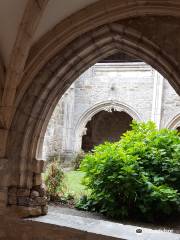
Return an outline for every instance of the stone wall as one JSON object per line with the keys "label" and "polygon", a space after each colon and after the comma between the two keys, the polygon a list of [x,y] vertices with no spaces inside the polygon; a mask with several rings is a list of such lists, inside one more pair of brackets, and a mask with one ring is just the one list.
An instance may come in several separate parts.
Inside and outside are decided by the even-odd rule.
{"label": "stone wall", "polygon": [[180,98],[166,80],[156,71],[146,64],[141,62],[135,62],[133,63],[99,63],[94,65],[80,76],[71,86],[61,99],[56,108],[49,123],[46,133],[44,142],[43,155],[45,159],[50,155],[60,155],[62,159],[71,160],[77,152],[81,150],[82,137],[86,132],[86,126],[89,120],[90,121],[94,114],[103,109],[97,106],[103,106],[104,110],[108,110],[114,108],[118,111],[124,111],[130,115],[133,118],[140,121],[154,120],[159,128],[166,127],[173,117],[180,114]]}
{"label": "stone wall", "polygon": [[[164,81],[163,92],[162,110],[162,114],[161,127],[165,127],[169,126],[169,124],[172,120],[176,118],[176,116],[180,115],[180,96],[176,94],[175,90],[171,87],[167,81]],[[180,125],[180,118],[179,120],[179,127]]]}

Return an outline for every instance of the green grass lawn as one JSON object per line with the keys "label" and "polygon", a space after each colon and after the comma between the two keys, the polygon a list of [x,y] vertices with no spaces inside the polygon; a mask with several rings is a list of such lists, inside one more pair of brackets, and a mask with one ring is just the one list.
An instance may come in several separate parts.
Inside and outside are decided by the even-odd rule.
{"label": "green grass lawn", "polygon": [[87,190],[85,188],[81,183],[82,179],[84,175],[84,173],[80,171],[68,171],[70,172],[65,172],[65,175],[64,182],[66,186],[67,192],[72,193],[77,200],[80,196],[81,196],[85,194],[87,194]]}

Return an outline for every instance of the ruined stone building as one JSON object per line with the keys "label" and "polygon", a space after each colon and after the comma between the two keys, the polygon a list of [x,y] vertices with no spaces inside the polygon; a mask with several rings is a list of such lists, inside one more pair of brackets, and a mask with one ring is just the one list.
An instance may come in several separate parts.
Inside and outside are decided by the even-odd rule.
{"label": "ruined stone building", "polygon": [[95,64],[78,78],[70,87],[63,96],[57,106],[52,116],[48,126],[44,141],[44,149],[43,158],[46,159],[50,156],[60,156],[61,162],[71,163],[75,156],[82,150],[86,152],[90,150],[95,146],[106,141],[113,141],[118,140],[122,133],[129,129],[132,119],[145,122],[151,120],[155,122],[158,128],[165,128],[178,129],[180,126],[180,98],[168,82],[158,72],[148,65],[142,62],[137,61],[135,62],[107,62]]}
{"label": "ruined stone building", "polygon": [[[65,154],[78,149],[82,146],[81,140],[85,149],[90,149],[94,143],[101,142],[103,138],[96,137],[95,142],[90,142],[85,136],[90,136],[88,130],[93,128],[90,119],[99,118],[101,122],[96,127],[103,126],[103,117],[110,121],[107,113],[114,114],[114,119],[125,118],[130,122],[132,117],[144,120],[151,118],[161,127],[167,126],[171,128],[178,128],[179,116],[178,94],[180,96],[180,0],[174,0],[17,0],[0,0],[0,7],[0,239],[28,240],[87,239],[131,239],[137,239],[134,226],[116,226],[117,232],[108,227],[102,227],[101,222],[93,222],[72,217],[74,225],[69,220],[69,216],[61,216],[48,210],[47,201],[42,183],[43,162],[43,143],[48,123],[57,104],[63,95],[63,101],[69,97],[73,102],[63,106],[69,108],[72,115],[68,117],[66,123],[71,124],[61,136]],[[144,91],[144,83],[133,74],[130,84],[125,91],[125,86],[119,72],[111,77],[111,73],[105,74],[111,81],[101,84],[104,80],[99,76],[99,71],[103,71],[103,60],[115,55],[115,54],[126,55],[139,60],[135,64],[136,68],[140,59],[159,72],[164,77],[161,77],[145,64],[141,73],[147,84]],[[180,238],[173,233],[162,233],[160,237],[156,231],[152,231],[150,239],[169,239],[173,240]],[[82,96],[85,105],[74,111],[73,104],[77,92],[82,93],[81,88],[87,93]],[[96,77],[96,95],[93,99],[91,89],[91,80]],[[139,104],[140,98],[139,92],[147,96],[143,104]],[[122,97],[128,91],[135,95],[133,101],[130,96]],[[149,233],[145,228],[142,235],[145,240]],[[47,215],[42,217],[33,219],[21,219],[25,217],[35,217]],[[80,79],[86,77],[82,86]],[[108,98],[102,96],[106,91]],[[77,134],[77,142],[73,134]],[[146,111],[140,108],[146,106]],[[73,145],[69,146],[72,139]],[[68,94],[64,95],[68,88]],[[112,66],[108,69],[113,70]],[[70,134],[76,128],[74,133]],[[113,96],[117,96],[116,100]]]}

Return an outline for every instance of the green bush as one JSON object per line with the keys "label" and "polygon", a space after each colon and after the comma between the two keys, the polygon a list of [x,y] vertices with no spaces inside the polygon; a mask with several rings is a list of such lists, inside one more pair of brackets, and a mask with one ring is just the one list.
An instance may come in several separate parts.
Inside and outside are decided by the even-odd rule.
{"label": "green bush", "polygon": [[112,143],[107,142],[96,147],[92,153],[87,154],[81,164],[80,170],[85,172],[83,183],[91,192],[90,197],[81,199],[77,206],[79,208],[94,211],[98,211],[114,218],[141,218],[145,220],[158,220],[170,215],[180,213],[180,135],[174,130],[170,130],[166,129],[158,130],[153,122],[143,123],[132,122],[132,131],[127,131],[118,142]]}
{"label": "green bush", "polygon": [[44,178],[45,184],[47,188],[47,195],[51,201],[59,200],[61,194],[62,194],[64,186],[63,179],[64,181],[64,174],[61,168],[60,167],[59,161],[55,160],[53,160],[47,165],[46,170],[44,174]]}
{"label": "green bush", "polygon": [[78,170],[82,161],[85,156],[85,154],[82,150],[81,152],[79,152],[73,161],[73,168],[74,170]]}

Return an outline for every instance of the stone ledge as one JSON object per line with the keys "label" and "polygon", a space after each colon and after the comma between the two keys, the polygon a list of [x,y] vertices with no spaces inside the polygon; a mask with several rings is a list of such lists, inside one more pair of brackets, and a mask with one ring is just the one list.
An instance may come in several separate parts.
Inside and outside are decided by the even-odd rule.
{"label": "stone ledge", "polygon": [[180,240],[180,234],[178,234],[171,232],[159,230],[154,230],[147,228],[142,228],[142,234],[135,233],[139,226],[125,225],[121,224],[102,220],[98,220],[90,218],[86,218],[77,216],[67,215],[56,212],[49,211],[48,215],[32,219],[27,219],[39,223],[49,224],[53,227],[55,225],[57,229],[62,227],[81,231],[87,234],[95,234],[102,237],[96,239],[106,239],[108,236],[108,239],[134,240],[145,239],[152,240],[162,239],[165,240]]}
{"label": "stone ledge", "polygon": [[4,239],[13,240],[25,240],[23,239],[30,240],[57,240],[61,239],[66,240],[112,240],[121,239],[119,238],[115,238],[87,232],[79,230],[61,226],[58,226],[50,224],[32,221],[30,220],[24,220],[15,218],[3,217],[0,226],[0,240],[6,240]]}

